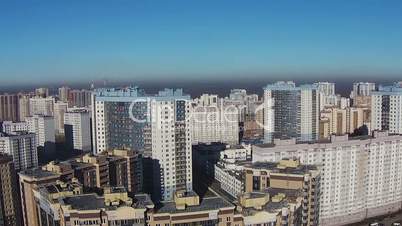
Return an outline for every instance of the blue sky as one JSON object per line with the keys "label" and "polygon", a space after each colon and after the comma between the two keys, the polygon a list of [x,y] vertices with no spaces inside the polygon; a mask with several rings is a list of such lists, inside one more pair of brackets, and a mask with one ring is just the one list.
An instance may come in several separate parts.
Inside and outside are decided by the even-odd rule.
{"label": "blue sky", "polygon": [[316,76],[324,79],[331,76],[378,77],[402,77],[402,0],[319,0],[315,1],[283,0],[250,0],[246,1],[222,0],[116,0],[112,1],[90,0],[30,0],[26,1],[12,0],[1,0],[0,5],[0,84],[52,82],[70,82],[106,79],[115,80],[157,80],[176,79],[255,78],[274,76],[286,76],[292,78],[301,78],[305,76]]}

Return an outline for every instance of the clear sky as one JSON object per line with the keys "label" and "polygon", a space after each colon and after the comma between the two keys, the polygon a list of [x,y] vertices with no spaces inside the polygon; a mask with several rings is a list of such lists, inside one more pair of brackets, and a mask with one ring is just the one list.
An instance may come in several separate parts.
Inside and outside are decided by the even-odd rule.
{"label": "clear sky", "polygon": [[108,1],[94,0],[0,0],[0,85],[23,83],[86,81],[103,79],[120,80],[135,80],[198,79],[201,75],[204,79],[227,78],[254,78],[285,75],[291,77],[315,76],[326,78],[330,76],[381,77],[402,77],[402,0],[313,0],[309,1],[293,0],[160,0],[112,0]]}

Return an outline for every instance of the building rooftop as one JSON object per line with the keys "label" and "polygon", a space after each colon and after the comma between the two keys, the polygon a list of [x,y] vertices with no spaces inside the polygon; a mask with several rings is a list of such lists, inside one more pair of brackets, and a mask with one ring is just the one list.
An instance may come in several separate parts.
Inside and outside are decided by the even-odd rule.
{"label": "building rooftop", "polygon": [[53,177],[55,178],[59,177],[59,175],[55,173],[48,171],[43,170],[39,168],[31,168],[33,169],[28,169],[21,172],[19,174],[22,176],[30,177],[34,179],[40,179],[49,177]]}
{"label": "building rooftop", "polygon": [[[183,89],[169,89],[165,88],[165,89],[160,91],[155,95],[146,94],[144,90],[140,89],[136,86],[121,88],[111,88],[95,89],[94,93],[97,99],[106,101],[110,100],[117,101],[124,101],[133,100],[133,98],[147,98],[159,100],[168,100],[180,98],[181,99],[189,100],[191,99],[189,95],[183,93]],[[146,99],[142,100],[145,101]]]}
{"label": "building rooftop", "polygon": [[253,163],[245,166],[247,167],[247,166],[251,168],[258,169],[262,169],[273,170],[271,171],[275,173],[294,174],[303,174],[311,170],[317,170],[317,166],[313,165],[299,165],[296,167],[290,167],[282,168],[278,168],[278,163],[266,162],[255,162]]}
{"label": "building rooftop", "polygon": [[204,211],[215,210],[220,208],[235,207],[232,204],[224,200],[223,198],[214,196],[216,197],[210,197],[201,199],[200,201],[200,205],[196,206],[189,206],[184,209],[177,209],[174,201],[164,202],[160,203],[157,207],[156,209],[156,213],[180,213],[193,212]]}
{"label": "building rooftop", "polygon": [[387,131],[379,131],[375,130],[377,131],[373,131],[371,135],[355,136],[349,136],[348,134],[342,135],[332,135],[327,139],[323,139],[315,141],[303,142],[296,141],[296,139],[295,138],[285,139],[274,139],[274,143],[270,143],[258,144],[254,145],[254,147],[263,148],[272,148],[284,146],[300,145],[304,145],[325,144],[335,144],[340,142],[357,141],[367,141],[378,138],[387,137],[390,139],[401,139],[402,135],[398,134],[391,134]]}
{"label": "building rooftop", "polygon": [[154,206],[154,204],[151,199],[149,195],[147,194],[136,194],[134,200],[134,205],[132,205],[136,208],[145,208],[149,207],[153,208]]}
{"label": "building rooftop", "polygon": [[317,85],[311,84],[304,84],[297,87],[295,83],[291,81],[286,81],[288,82],[282,81],[280,81],[275,83],[266,85],[264,88],[264,90],[279,90],[296,91],[310,89],[317,89]]}
{"label": "building rooftop", "polygon": [[105,207],[104,198],[99,196],[95,194],[82,194],[84,195],[79,195],[68,197],[66,197],[62,198],[60,203],[64,203],[66,205],[70,205],[73,209],[82,210],[94,210]]}
{"label": "building rooftop", "polygon": [[[241,209],[241,213],[246,216],[254,215],[256,213],[262,211],[266,211],[270,213],[275,213],[279,211],[283,208],[288,206],[293,203],[297,203],[302,195],[302,190],[280,189],[268,188],[262,192],[258,192],[246,193],[251,198],[261,198],[268,194],[269,196],[269,201],[260,209],[256,209],[253,207],[244,207]],[[281,197],[275,201],[272,199],[278,198],[276,197]]]}

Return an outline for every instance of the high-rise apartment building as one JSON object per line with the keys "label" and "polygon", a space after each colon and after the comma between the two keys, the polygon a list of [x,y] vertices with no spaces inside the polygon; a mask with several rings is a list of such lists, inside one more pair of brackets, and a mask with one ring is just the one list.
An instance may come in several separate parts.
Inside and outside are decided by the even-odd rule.
{"label": "high-rise apartment building", "polygon": [[192,133],[192,140],[193,144],[204,143],[220,142],[234,145],[239,143],[239,112],[238,108],[232,105],[225,105],[223,99],[216,99],[214,95],[207,99],[207,94],[204,94],[198,103],[194,103],[192,106],[192,115],[191,119]]}
{"label": "high-rise apartment building", "polygon": [[47,153],[52,152],[55,150],[55,132],[54,117],[52,116],[39,115],[35,115],[33,116],[25,118],[28,125],[28,131],[35,134],[36,136],[36,143],[39,148],[44,150],[46,154]]}
{"label": "high-rise apartment building", "polygon": [[364,219],[397,211],[401,209],[402,199],[402,159],[402,135],[390,135],[386,132],[379,132],[375,131],[372,136],[362,136],[355,138],[350,138],[346,135],[342,136],[332,136],[327,142],[305,143],[297,143],[295,139],[287,140],[275,140],[273,144],[265,144],[253,146],[253,163],[262,161],[275,162],[285,158],[298,158],[302,164],[319,165],[322,169],[320,188],[321,192],[320,203],[320,225],[342,225],[360,221]]}
{"label": "high-rise apartment building", "polygon": [[57,134],[64,134],[64,116],[67,111],[68,105],[68,104],[69,103],[65,102],[58,101],[54,103],[54,114],[55,126],[55,130]]}
{"label": "high-rise apartment building", "polygon": [[35,89],[35,94],[38,98],[39,97],[45,98],[49,96],[49,90],[48,88],[44,88],[43,87]]}
{"label": "high-rise apartment building", "polygon": [[0,211],[0,225],[5,226],[21,226],[21,209],[19,197],[18,195],[17,176],[14,166],[12,157],[8,155],[0,154]]}
{"label": "high-rise apartment building", "polygon": [[73,111],[69,111],[64,114],[64,130],[66,143],[70,149],[78,150],[85,152],[90,152],[91,150],[90,114],[87,110],[74,110]]}
{"label": "high-rise apartment building", "polygon": [[336,106],[338,101],[341,98],[335,94],[335,83],[325,82],[316,82],[318,83],[314,83],[314,84],[317,88],[320,94],[319,99],[320,100],[319,102],[320,110],[322,110],[326,107],[329,107]]}
{"label": "high-rise apartment building", "polygon": [[30,114],[31,116],[36,115],[42,115],[49,116],[53,116],[54,104],[55,101],[53,97],[45,97],[47,98],[39,97],[33,97],[29,99],[29,106]]}
{"label": "high-rise apartment building", "polygon": [[350,96],[353,99],[358,96],[370,96],[373,91],[375,91],[376,87],[375,83],[367,82],[356,82],[358,83],[353,83],[353,89]]}
{"label": "high-rise apartment building", "polygon": [[15,134],[8,134],[0,133],[0,153],[8,154],[8,155],[12,156],[14,162],[14,166],[16,170],[23,170],[33,168],[38,166],[38,157],[37,153],[36,144],[35,134],[24,132],[20,132]]}
{"label": "high-rise apartment building", "polygon": [[15,94],[3,94],[1,95],[0,96],[0,121],[18,121],[19,117],[18,118],[19,112],[19,96]]}
{"label": "high-rise apartment building", "polygon": [[91,104],[91,98],[92,92],[88,90],[69,90],[68,95],[68,99],[69,107],[89,107]]}
{"label": "high-rise apartment building", "polygon": [[313,84],[316,85],[319,92],[325,96],[332,96],[336,94],[335,91],[335,83],[327,82],[320,82]]}
{"label": "high-rise apartment building", "polygon": [[58,88],[58,97],[61,102],[68,102],[69,95],[70,89],[69,87],[65,86]]}
{"label": "high-rise apartment building", "polygon": [[367,132],[371,132],[371,109],[363,107],[348,107],[343,109],[334,107],[324,109],[320,114],[320,138],[329,138],[333,134],[339,135],[343,135],[347,133],[351,134],[355,132],[355,130],[363,126],[363,125],[367,126]]}
{"label": "high-rise apartment building", "polygon": [[389,130],[390,133],[402,134],[402,85],[397,83],[392,86],[380,86],[378,92],[372,92],[371,101],[371,109],[372,113],[371,122],[372,129],[383,130]]}
{"label": "high-rise apartment building", "polygon": [[21,95],[19,99],[19,121],[25,121],[25,118],[29,116],[30,116],[30,96],[26,95]]}
{"label": "high-rise apartment building", "polygon": [[297,88],[294,82],[278,82],[267,86],[264,89],[264,132],[265,142],[271,142],[275,138],[289,138],[293,137],[301,141],[310,141],[318,139],[319,129],[319,93],[315,85],[303,85]]}
{"label": "high-rise apartment building", "polygon": [[141,90],[137,88],[127,88],[125,89],[104,89],[98,90],[94,93],[92,102],[93,124],[93,142],[94,152],[97,153],[112,149],[127,149],[137,150],[146,156],[152,159],[154,176],[153,184],[156,184],[154,194],[155,198],[159,193],[163,199],[168,200],[172,199],[173,195],[176,190],[192,190],[192,170],[191,163],[192,159],[191,146],[190,103],[190,96],[183,94],[181,89],[176,90],[168,89],[161,91],[156,95],[147,95]]}

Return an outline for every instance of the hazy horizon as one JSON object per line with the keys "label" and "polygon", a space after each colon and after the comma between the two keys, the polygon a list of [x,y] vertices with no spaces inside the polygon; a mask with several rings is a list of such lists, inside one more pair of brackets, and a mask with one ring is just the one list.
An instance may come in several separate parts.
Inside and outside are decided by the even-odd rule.
{"label": "hazy horizon", "polygon": [[300,2],[288,0],[278,1],[214,1],[210,0],[198,1],[60,1],[43,0],[22,2],[14,1],[0,1],[0,87],[21,85],[62,84],[73,84],[100,80],[153,82],[168,81],[188,82],[205,80],[212,81],[251,79],[258,81],[267,79],[308,80],[312,77],[316,80],[329,80],[340,79],[369,80],[402,78],[402,1],[392,0],[388,1],[344,0],[334,1]]}

